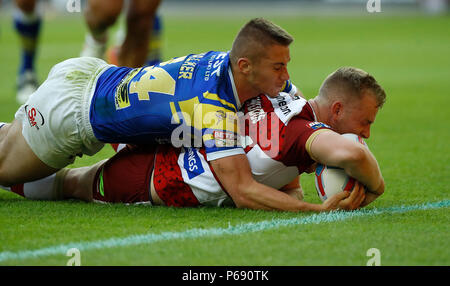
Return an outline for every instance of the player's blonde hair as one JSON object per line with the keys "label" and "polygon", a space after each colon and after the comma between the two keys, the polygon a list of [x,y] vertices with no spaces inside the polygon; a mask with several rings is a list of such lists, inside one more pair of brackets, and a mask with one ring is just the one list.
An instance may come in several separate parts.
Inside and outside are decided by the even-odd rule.
{"label": "player's blonde hair", "polygon": [[236,63],[239,58],[248,58],[251,60],[256,61],[264,54],[266,47],[275,44],[286,46],[289,46],[294,40],[292,36],[281,27],[266,19],[262,18],[256,18],[251,20],[241,28],[234,41],[230,53],[230,58],[232,63]]}
{"label": "player's blonde hair", "polygon": [[372,91],[377,101],[378,108],[381,108],[386,100],[386,94],[383,88],[381,87],[373,76],[361,69],[353,67],[341,67],[326,78],[319,89],[319,97],[330,99],[345,96],[350,99],[355,97],[360,98],[366,90]]}

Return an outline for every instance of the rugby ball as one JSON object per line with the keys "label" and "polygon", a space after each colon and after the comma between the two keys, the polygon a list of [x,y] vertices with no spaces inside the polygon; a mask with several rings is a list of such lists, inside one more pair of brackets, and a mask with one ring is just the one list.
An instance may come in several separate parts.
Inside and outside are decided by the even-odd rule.
{"label": "rugby ball", "polygon": [[[343,169],[338,167],[328,166],[317,163],[317,166],[315,172],[315,184],[318,195],[323,202],[328,198],[337,193],[344,190],[347,191],[351,191],[356,183],[355,179],[347,175]],[[355,134],[347,133],[341,135],[348,139],[362,144],[367,147],[367,145],[362,137]]]}

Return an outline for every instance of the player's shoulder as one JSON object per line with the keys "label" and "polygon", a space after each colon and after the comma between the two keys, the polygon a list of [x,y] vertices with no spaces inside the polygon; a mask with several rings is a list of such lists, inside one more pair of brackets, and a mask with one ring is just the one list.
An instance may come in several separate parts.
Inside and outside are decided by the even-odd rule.
{"label": "player's shoulder", "polygon": [[330,126],[322,122],[318,121],[314,113],[312,106],[307,102],[306,102],[301,111],[290,119],[289,124],[285,128],[286,138],[289,138],[288,141],[294,141],[298,143],[305,144],[311,135],[313,135],[317,131],[321,131],[324,129],[328,130],[332,129]]}
{"label": "player's shoulder", "polygon": [[303,98],[298,96],[294,96],[284,92],[280,92],[277,97],[270,97],[266,95],[261,96],[262,105],[265,112],[274,112],[276,115],[284,125],[288,125],[291,120],[296,117],[305,112],[305,108],[307,105],[307,101]]}
{"label": "player's shoulder", "polygon": [[202,64],[202,69],[197,72],[196,77],[203,89],[201,97],[201,102],[211,104],[229,109],[231,111],[237,112],[240,107],[238,96],[234,84],[234,80],[229,68],[229,56],[228,52],[217,52],[211,51],[206,54],[206,61]]}
{"label": "player's shoulder", "polygon": [[322,122],[318,121],[314,113],[313,109],[309,103],[306,103],[302,109],[302,111],[291,118],[290,123],[289,129],[294,129],[304,131],[311,131],[313,132],[320,129],[332,129],[330,126]]}

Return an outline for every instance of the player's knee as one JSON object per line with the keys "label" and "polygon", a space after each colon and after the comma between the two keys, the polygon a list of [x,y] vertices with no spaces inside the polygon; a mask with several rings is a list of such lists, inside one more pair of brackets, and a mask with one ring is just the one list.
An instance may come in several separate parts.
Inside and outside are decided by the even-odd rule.
{"label": "player's knee", "polygon": [[106,28],[114,24],[118,18],[122,10],[122,1],[108,1],[108,3],[101,1],[88,1],[89,5],[86,12],[86,16],[91,19],[92,22],[97,22],[99,26]]}
{"label": "player's knee", "polygon": [[5,164],[2,162],[2,158],[0,156],[0,185],[7,187],[11,187],[13,185],[17,183],[11,174],[10,175],[7,168],[5,168]]}
{"label": "player's knee", "polygon": [[100,26],[102,26],[105,28],[107,28],[115,24],[116,21],[118,17],[119,16],[115,14],[114,11],[107,11],[111,13],[103,13],[103,14],[100,21]]}
{"label": "player's knee", "polygon": [[134,27],[138,27],[147,28],[151,27],[154,18],[156,14],[157,6],[150,6],[146,4],[147,5],[140,5],[137,7],[130,7],[129,12],[128,10],[127,17],[128,21],[132,21]]}
{"label": "player's knee", "polygon": [[6,186],[7,187],[11,186],[11,182],[10,177],[7,173],[8,170],[5,167],[6,164],[4,163],[6,159],[6,153],[3,147],[4,146],[3,142],[0,141],[0,185]]}
{"label": "player's knee", "polygon": [[35,10],[36,4],[36,0],[15,0],[15,3],[18,8],[23,12],[29,14],[34,12]]}
{"label": "player's knee", "polygon": [[147,0],[134,0],[130,4],[127,14],[128,12],[127,17],[130,18],[130,17],[135,18],[144,18],[148,20],[149,18],[153,18],[159,6],[161,1],[159,0],[155,0],[151,1]]}

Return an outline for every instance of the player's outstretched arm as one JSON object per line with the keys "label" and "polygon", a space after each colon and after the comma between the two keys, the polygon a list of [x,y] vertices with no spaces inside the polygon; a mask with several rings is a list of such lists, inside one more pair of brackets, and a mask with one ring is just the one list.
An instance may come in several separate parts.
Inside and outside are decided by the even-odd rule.
{"label": "player's outstretched arm", "polygon": [[[301,201],[275,189],[259,183],[252,177],[250,166],[248,161],[245,155],[235,155],[211,161],[211,165],[222,185],[233,200],[238,208],[244,208],[270,210],[292,211],[296,212],[301,211],[313,211],[318,212],[331,210],[339,208],[338,203],[334,204],[313,204]],[[342,198],[337,199],[338,202],[347,198],[348,194],[344,194]]]}
{"label": "player's outstretched arm", "polygon": [[347,174],[354,178],[365,186],[368,193],[364,202],[363,207],[384,193],[384,182],[381,171],[375,158],[369,149],[358,143],[349,140],[332,131],[320,133],[316,136],[311,144],[310,151],[310,155],[314,160],[323,164],[343,168]]}

